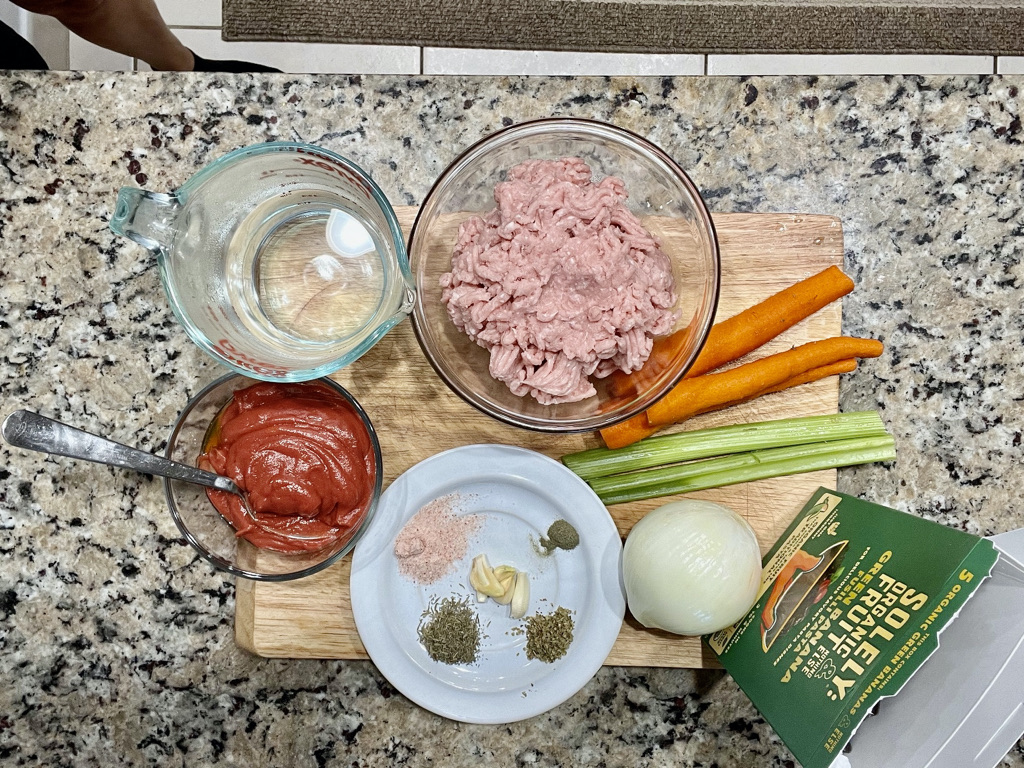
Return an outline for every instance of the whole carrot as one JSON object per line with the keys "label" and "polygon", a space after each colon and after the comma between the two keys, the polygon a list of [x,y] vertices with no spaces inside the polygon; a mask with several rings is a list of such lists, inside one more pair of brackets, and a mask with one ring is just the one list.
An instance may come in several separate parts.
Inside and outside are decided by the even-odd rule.
{"label": "whole carrot", "polygon": [[[798,375],[780,384],[741,400],[722,403],[701,412],[702,413],[722,409],[748,401],[760,396],[782,391],[800,385],[814,382],[832,375],[850,372],[856,369],[857,363],[855,359],[845,359],[835,363],[818,367]],[[630,419],[600,431],[607,448],[621,448],[657,433],[663,426],[653,426],[649,421],[645,412]]]}
{"label": "whole carrot", "polygon": [[747,402],[761,396],[778,392],[800,385],[814,382],[829,376],[852,372],[857,369],[857,359],[851,358],[814,368],[785,381],[781,384],[770,387],[760,392],[753,394],[745,399],[715,406],[700,413],[722,409]]}
{"label": "whole carrot", "polygon": [[[734,316],[714,325],[709,332],[703,348],[684,378],[693,378],[746,355],[837,299],[851,292],[854,287],[854,282],[836,266],[832,266],[790,286]],[[669,365],[687,339],[690,332],[688,327],[670,335],[656,340],[646,366],[631,374],[613,374],[608,390],[614,395],[634,393],[645,388]]]}
{"label": "whole carrot", "polygon": [[877,340],[846,337],[835,337],[808,343],[725,371],[682,381],[667,395],[646,411],[651,426],[675,423],[724,403],[744,400],[815,368],[851,358],[877,358],[883,351],[883,344]]}
{"label": "whole carrot", "polygon": [[854,282],[836,266],[832,266],[783,290],[730,318],[714,325],[700,354],[685,378],[694,378],[748,354],[833,301],[852,292]]}

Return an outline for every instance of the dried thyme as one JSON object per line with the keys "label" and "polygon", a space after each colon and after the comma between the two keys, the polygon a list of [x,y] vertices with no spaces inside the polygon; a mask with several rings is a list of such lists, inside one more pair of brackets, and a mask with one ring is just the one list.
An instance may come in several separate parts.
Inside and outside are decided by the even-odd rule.
{"label": "dried thyme", "polygon": [[573,640],[574,623],[570,612],[563,607],[558,607],[552,614],[535,614],[526,620],[526,654],[528,659],[538,659],[547,663],[552,663],[566,654]]}
{"label": "dried thyme", "polygon": [[440,600],[434,596],[422,616],[417,630],[419,639],[430,657],[436,661],[448,664],[465,664],[474,663],[478,657],[480,641],[480,628],[478,616],[470,606],[467,598],[448,597]]}

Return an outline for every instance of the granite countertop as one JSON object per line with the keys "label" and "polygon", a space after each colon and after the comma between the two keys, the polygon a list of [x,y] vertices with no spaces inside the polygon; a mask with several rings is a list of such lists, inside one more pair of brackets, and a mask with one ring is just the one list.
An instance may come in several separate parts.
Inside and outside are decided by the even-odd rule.
{"label": "granite countertop", "polygon": [[[847,271],[859,285],[844,304],[844,331],[886,340],[886,355],[842,381],[842,409],[879,409],[897,439],[895,464],[840,471],[839,489],[977,534],[995,534],[1024,525],[1021,403],[1024,398],[1024,226],[1023,77],[631,78],[487,78],[17,73],[0,76],[0,384],[4,413],[25,406],[120,441],[159,451],[182,404],[222,371],[190,344],[168,309],[152,260],[134,243],[116,238],[107,227],[119,185],[174,189],[201,166],[237,146],[273,139],[303,140],[340,152],[368,170],[395,204],[417,204],[457,151],[501,126],[552,114],[598,118],[649,136],[688,169],[714,211],[811,212],[842,217]],[[232,632],[235,585],[198,559],[178,536],[157,481],[122,471],[12,450],[0,446],[0,763],[7,765],[251,765],[794,766],[794,759],[735,684],[722,671],[604,668],[582,691],[548,714],[506,727],[467,726],[445,721],[410,704],[367,662],[264,660],[236,648]],[[1002,765],[1024,767],[1024,744],[1018,744]]]}

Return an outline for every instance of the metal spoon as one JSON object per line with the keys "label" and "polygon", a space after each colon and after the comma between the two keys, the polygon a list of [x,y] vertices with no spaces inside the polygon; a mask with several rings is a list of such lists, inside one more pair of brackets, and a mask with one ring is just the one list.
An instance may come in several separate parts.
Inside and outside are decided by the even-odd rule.
{"label": "metal spoon", "polygon": [[233,494],[241,500],[243,510],[255,525],[259,526],[245,493],[229,478],[165,458],[103,438],[26,410],[19,410],[9,415],[0,427],[4,439],[13,446],[30,450],[129,469],[200,485]]}

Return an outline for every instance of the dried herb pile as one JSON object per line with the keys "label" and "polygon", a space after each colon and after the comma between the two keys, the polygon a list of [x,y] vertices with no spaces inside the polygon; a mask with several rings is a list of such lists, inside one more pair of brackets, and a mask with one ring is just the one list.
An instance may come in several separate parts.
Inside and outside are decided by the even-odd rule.
{"label": "dried herb pile", "polygon": [[526,620],[526,654],[528,659],[536,659],[548,663],[552,663],[566,654],[573,640],[574,621],[570,612],[565,607],[559,607],[550,614],[535,614]]}
{"label": "dried herb pile", "polygon": [[555,549],[571,550],[578,546],[580,540],[578,532],[569,522],[563,519],[559,519],[552,523],[547,532],[547,536],[540,539],[540,545],[546,554],[550,554]]}
{"label": "dried herb pile", "polygon": [[420,640],[430,657],[436,661],[448,664],[467,664],[474,663],[478,657],[481,635],[478,615],[469,604],[468,598],[458,599],[450,596],[440,600],[434,597],[422,615],[417,631]]}

